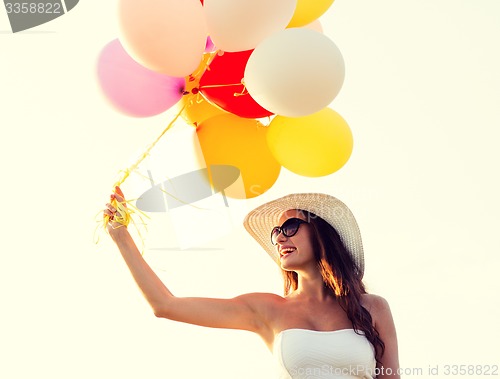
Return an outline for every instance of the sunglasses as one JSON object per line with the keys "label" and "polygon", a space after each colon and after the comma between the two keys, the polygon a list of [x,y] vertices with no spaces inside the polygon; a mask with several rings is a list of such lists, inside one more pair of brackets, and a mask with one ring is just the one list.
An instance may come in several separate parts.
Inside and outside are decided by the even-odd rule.
{"label": "sunglasses", "polygon": [[276,226],[272,229],[271,234],[271,241],[273,245],[276,245],[278,236],[282,233],[286,237],[291,237],[295,235],[298,231],[300,225],[307,222],[301,219],[297,218],[290,218],[284,222],[281,226]]}

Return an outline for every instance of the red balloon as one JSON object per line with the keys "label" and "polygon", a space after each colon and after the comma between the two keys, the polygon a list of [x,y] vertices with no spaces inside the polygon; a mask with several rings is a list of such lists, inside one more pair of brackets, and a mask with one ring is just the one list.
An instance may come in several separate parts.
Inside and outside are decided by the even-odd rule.
{"label": "red balloon", "polygon": [[241,82],[244,76],[244,73],[247,62],[253,50],[233,52],[225,52],[221,55],[217,55],[210,64],[208,69],[203,74],[199,84],[199,88],[201,92],[208,100],[229,112],[244,118],[259,118],[271,116],[273,113],[263,108],[255,102]]}

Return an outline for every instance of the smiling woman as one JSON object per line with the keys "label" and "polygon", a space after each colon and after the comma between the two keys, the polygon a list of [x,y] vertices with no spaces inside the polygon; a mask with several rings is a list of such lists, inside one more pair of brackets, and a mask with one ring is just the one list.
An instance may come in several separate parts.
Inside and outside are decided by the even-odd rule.
{"label": "smiling woman", "polygon": [[[355,218],[345,204],[332,196],[323,194],[293,194],[267,203],[250,212],[244,220],[245,227],[282,269],[285,280],[284,296],[267,293],[249,293],[229,299],[175,297],[144,260],[123,223],[126,202],[118,186],[103,214],[109,219],[108,231],[117,245],[133,276],[157,317],[209,327],[235,329],[252,331],[260,336],[277,359],[281,378],[297,379],[310,377],[311,373],[322,379],[333,378],[344,373],[356,378],[384,378],[384,372],[396,373],[399,367],[396,332],[388,304],[382,297],[367,294],[363,284],[364,260],[360,233]],[[400,377],[393,374],[391,378]]]}

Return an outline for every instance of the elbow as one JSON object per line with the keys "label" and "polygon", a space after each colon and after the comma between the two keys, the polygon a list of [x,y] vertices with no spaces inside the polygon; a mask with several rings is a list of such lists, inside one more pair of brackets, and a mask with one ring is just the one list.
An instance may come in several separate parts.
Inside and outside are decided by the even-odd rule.
{"label": "elbow", "polygon": [[164,314],[163,310],[157,309],[153,309],[154,316],[158,318],[166,318]]}
{"label": "elbow", "polygon": [[155,304],[151,304],[152,309],[155,316],[155,317],[160,318],[172,319],[173,315],[172,314],[172,309],[175,309],[172,305],[172,301],[173,297],[167,300],[164,300]]}
{"label": "elbow", "polygon": [[169,319],[171,316],[171,310],[174,309],[173,303],[176,296],[169,294],[167,295],[149,302],[150,306],[156,318],[165,318]]}
{"label": "elbow", "polygon": [[169,315],[167,310],[168,308],[164,306],[154,306],[152,307],[154,315],[154,316],[158,318],[169,318]]}

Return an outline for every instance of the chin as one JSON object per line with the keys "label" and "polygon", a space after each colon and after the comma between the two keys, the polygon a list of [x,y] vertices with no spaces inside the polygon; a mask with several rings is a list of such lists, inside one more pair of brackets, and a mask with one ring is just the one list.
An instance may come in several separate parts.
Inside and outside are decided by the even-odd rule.
{"label": "chin", "polygon": [[287,262],[282,262],[281,264],[281,268],[285,271],[296,271],[297,267]]}

